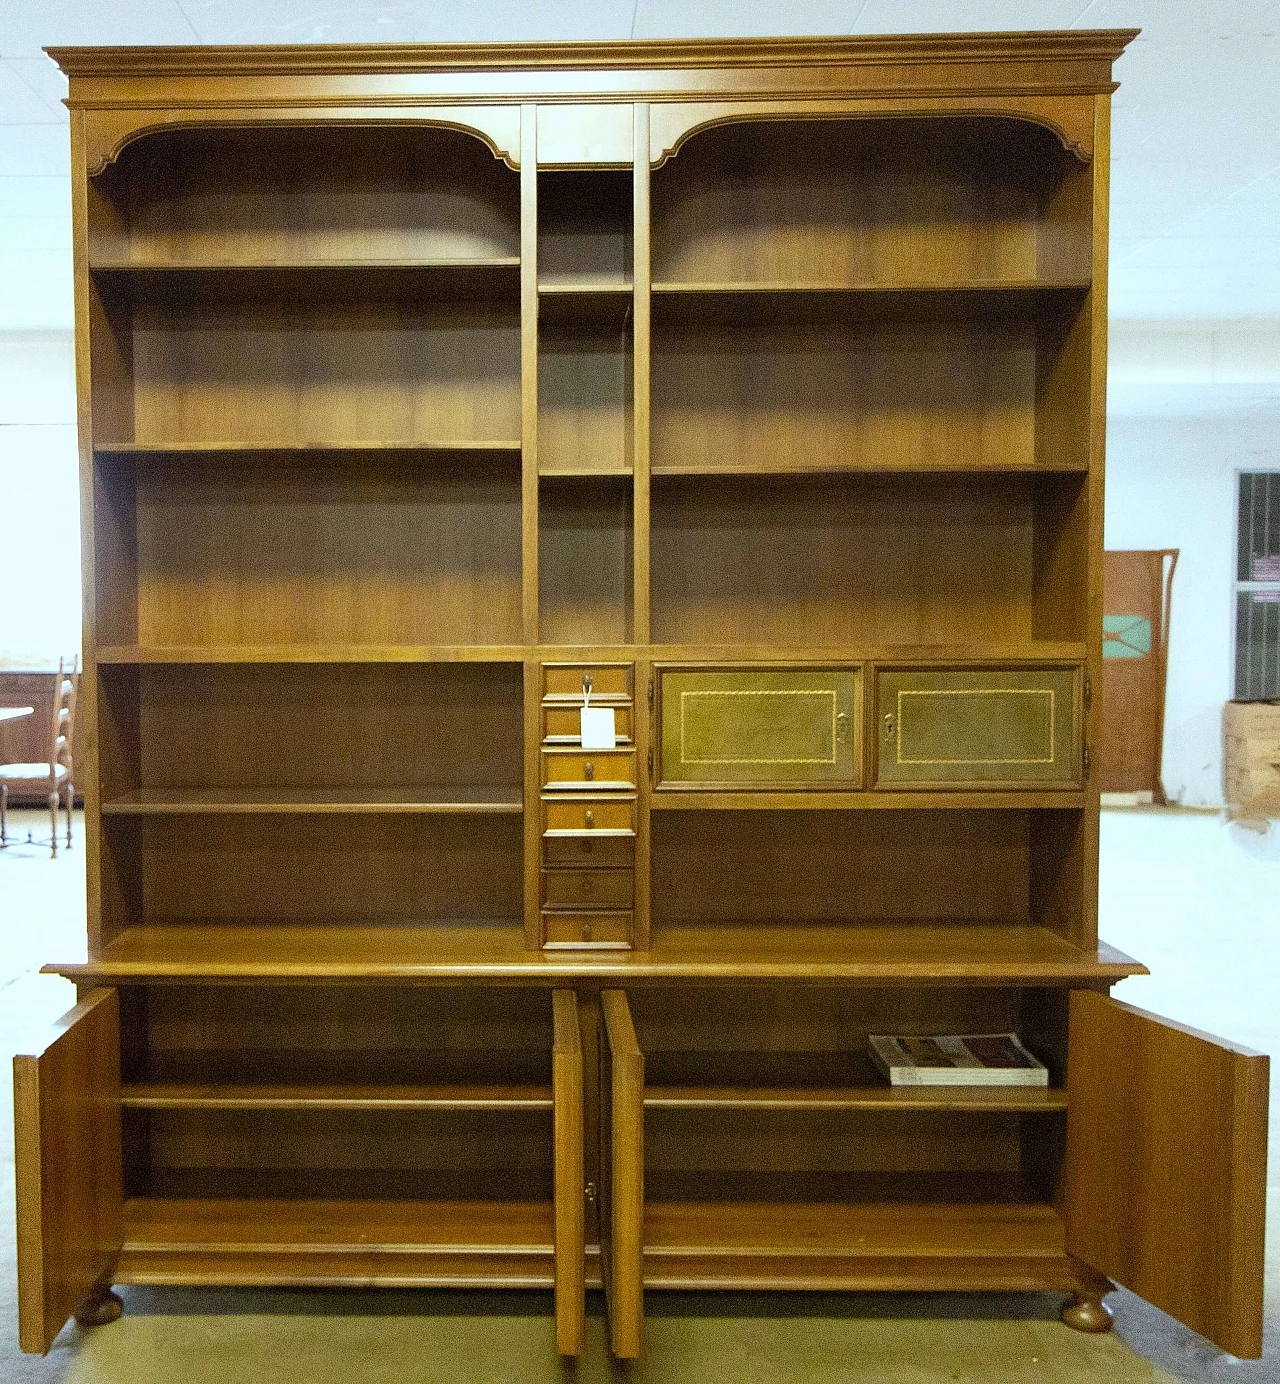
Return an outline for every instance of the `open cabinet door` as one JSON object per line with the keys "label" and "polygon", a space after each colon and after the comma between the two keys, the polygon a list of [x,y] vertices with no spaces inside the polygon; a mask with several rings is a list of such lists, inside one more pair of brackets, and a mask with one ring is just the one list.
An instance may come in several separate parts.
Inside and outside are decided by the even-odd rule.
{"label": "open cabinet door", "polygon": [[19,1337],[23,1352],[44,1354],[81,1300],[110,1278],[122,1244],[123,1200],[118,996],[114,989],[97,989],[58,1021],[42,1050],[14,1057],[16,1210],[17,1218]]}
{"label": "open cabinet door", "polygon": [[605,1039],[602,1064],[601,1155],[602,1203],[600,1208],[602,1273],[605,1285],[612,1354],[620,1358],[635,1358],[639,1356],[643,1307],[643,1252],[644,1166],[643,1135],[644,1058],[638,1044],[625,992],[605,990],[600,993]]}
{"label": "open cabinet door", "polygon": [[576,994],[569,990],[554,990],[553,997],[554,1214],[555,1310],[558,1349],[561,1354],[575,1356],[581,1352],[584,1338],[585,1288],[583,1101],[583,1057]]}
{"label": "open cabinet door", "polygon": [[1092,992],[1073,992],[1070,1001],[1068,1139],[1065,1208],[1068,1250],[1091,1267],[1134,1292],[1236,1356],[1256,1359],[1261,1353],[1269,1058]]}

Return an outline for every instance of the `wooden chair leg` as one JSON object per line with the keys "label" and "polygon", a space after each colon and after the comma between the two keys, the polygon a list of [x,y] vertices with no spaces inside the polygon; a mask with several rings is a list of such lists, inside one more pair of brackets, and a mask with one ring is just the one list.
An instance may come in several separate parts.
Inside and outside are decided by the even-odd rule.
{"label": "wooden chair leg", "polygon": [[69,778],[64,786],[66,795],[65,803],[66,821],[66,846],[69,851],[72,844],[72,822],[74,803],[74,786]]}
{"label": "wooden chair leg", "polygon": [[51,814],[51,857],[56,859],[57,854],[58,810],[60,803],[60,790],[55,787],[48,796],[48,802]]}
{"label": "wooden chair leg", "polygon": [[0,782],[0,847],[7,845],[7,783]]}

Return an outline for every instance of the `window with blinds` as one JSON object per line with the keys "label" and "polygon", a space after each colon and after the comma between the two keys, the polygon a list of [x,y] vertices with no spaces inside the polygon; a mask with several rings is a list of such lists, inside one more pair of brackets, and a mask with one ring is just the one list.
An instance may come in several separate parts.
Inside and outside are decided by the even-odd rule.
{"label": "window with blinds", "polygon": [[1280,699],[1280,473],[1242,472],[1239,477],[1238,530],[1238,550],[1235,599],[1236,611],[1235,696],[1236,700]]}

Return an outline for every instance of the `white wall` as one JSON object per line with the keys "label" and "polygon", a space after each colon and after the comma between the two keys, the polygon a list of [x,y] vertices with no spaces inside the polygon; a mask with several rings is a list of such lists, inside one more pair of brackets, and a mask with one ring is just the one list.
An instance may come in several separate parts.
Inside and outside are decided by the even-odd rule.
{"label": "white wall", "polygon": [[1220,805],[1222,800],[1221,716],[1224,701],[1232,697],[1236,475],[1242,469],[1280,470],[1280,424],[1270,418],[1227,415],[1200,417],[1160,416],[1111,416],[1108,423],[1105,541],[1107,549],[1178,547],[1181,551],[1173,586],[1163,779],[1169,798],[1190,805]]}
{"label": "white wall", "polygon": [[70,332],[0,332],[0,593],[4,593],[0,623],[0,666],[47,667],[60,656],[79,651],[81,618],[78,466],[75,427],[74,362]]}

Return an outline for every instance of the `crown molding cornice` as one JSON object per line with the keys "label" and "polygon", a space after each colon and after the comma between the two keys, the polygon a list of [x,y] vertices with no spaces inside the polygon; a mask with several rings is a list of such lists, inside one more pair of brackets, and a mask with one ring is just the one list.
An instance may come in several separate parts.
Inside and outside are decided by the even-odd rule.
{"label": "crown molding cornice", "polygon": [[[1039,32],[762,39],[460,44],[49,47],[45,50],[69,77],[155,77],[418,74],[469,71],[657,69],[661,70],[775,67],[837,67],[867,69],[921,64],[1067,62],[1094,61],[1109,64],[1117,59],[1139,30],[1084,30]],[[1110,90],[1110,82],[1098,84],[1099,91]]]}

